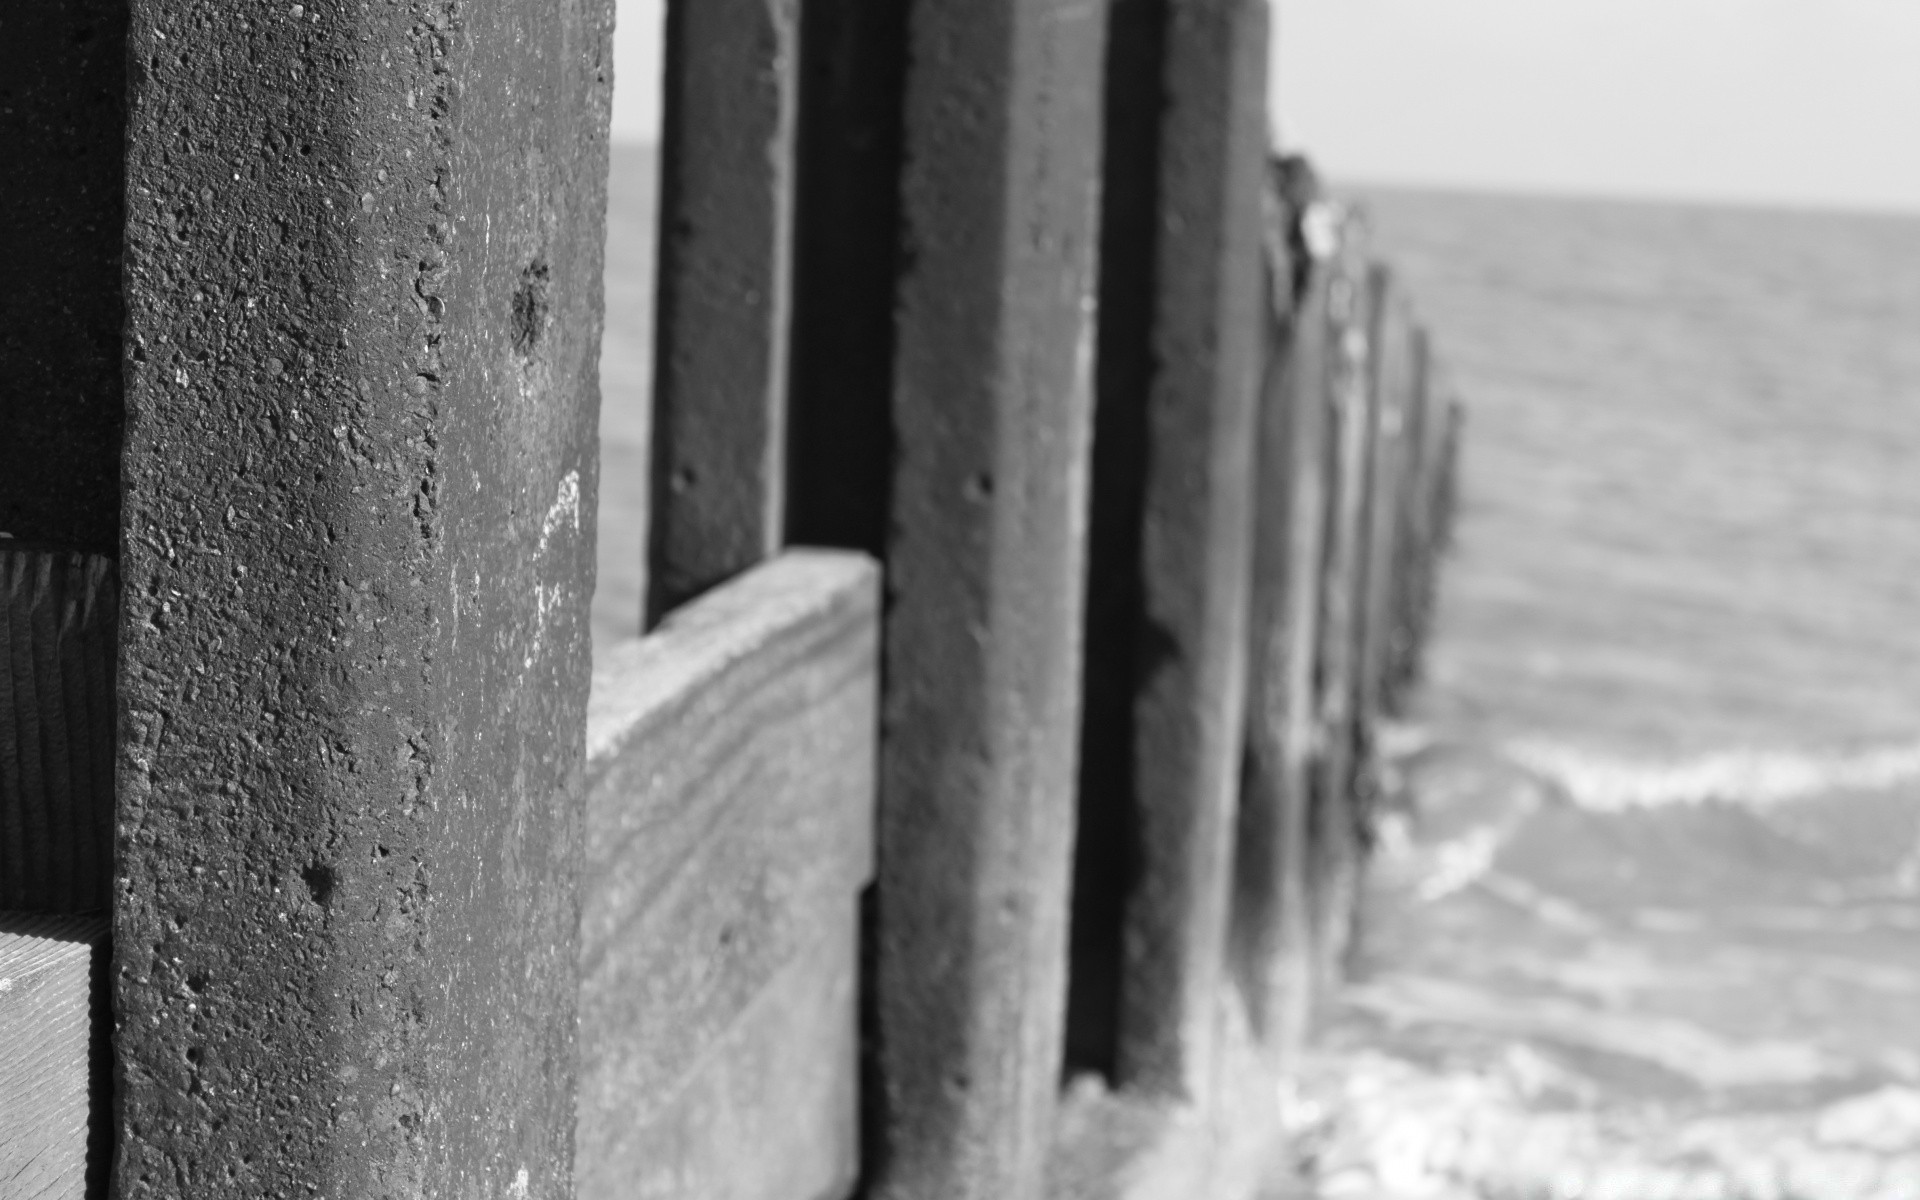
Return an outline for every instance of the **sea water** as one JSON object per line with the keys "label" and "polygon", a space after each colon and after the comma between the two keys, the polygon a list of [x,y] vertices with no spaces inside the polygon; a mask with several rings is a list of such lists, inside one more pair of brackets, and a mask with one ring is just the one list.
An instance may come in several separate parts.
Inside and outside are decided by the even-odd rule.
{"label": "sea water", "polygon": [[1430,326],[1468,413],[1459,547],[1450,564],[1423,712],[1449,734],[1551,743],[1628,762],[1669,761],[1756,751],[1844,763],[1847,755],[1920,745],[1920,218],[1378,191],[1364,194],[1380,255],[1393,264]]}
{"label": "sea water", "polygon": [[1443,570],[1439,617],[1413,719],[1388,740],[1389,774],[1407,801],[1381,828],[1352,983],[1327,1020],[1326,1046],[1298,1112],[1325,1195],[1821,1197],[1920,1196],[1920,218],[1371,190],[1361,194],[1376,245],[1427,320],[1466,416],[1457,543]]}

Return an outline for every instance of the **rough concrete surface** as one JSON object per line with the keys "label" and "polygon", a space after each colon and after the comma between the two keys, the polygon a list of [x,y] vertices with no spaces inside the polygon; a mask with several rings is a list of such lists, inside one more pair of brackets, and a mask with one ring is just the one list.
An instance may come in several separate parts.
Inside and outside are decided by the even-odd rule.
{"label": "rough concrete surface", "polygon": [[594,546],[594,430],[611,9],[603,0],[235,5],[204,0],[140,0],[133,6],[128,184],[122,757],[115,934],[121,1145],[116,1178],[121,1196],[564,1196],[570,1194],[578,815]]}

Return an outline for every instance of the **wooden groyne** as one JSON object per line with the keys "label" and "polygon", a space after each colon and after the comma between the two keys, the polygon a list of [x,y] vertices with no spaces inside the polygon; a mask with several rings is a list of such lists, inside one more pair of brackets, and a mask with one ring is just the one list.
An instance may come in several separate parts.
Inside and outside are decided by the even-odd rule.
{"label": "wooden groyne", "polygon": [[[292,7],[242,22],[208,0],[133,0],[129,27],[77,0],[26,31],[45,61],[99,74],[97,89],[28,88],[5,117],[16,140],[63,121],[80,168],[0,181],[32,288],[81,262],[119,261],[109,293],[0,343],[19,390],[6,419],[42,449],[0,482],[6,657],[0,723],[0,1066],[32,1047],[32,1067],[0,1072],[0,1115],[36,1113],[0,1145],[0,1180],[33,1166],[38,1196],[984,1197],[1253,1195],[1278,1168],[1275,1091],[1343,957],[1375,791],[1371,732],[1414,680],[1444,537],[1458,415],[1401,289],[1368,255],[1362,225],[1268,147],[1264,2],[1023,1],[674,5],[669,22],[648,597],[631,642],[589,659],[610,13],[605,3]],[[73,339],[107,361],[79,407],[45,359]],[[90,56],[124,44],[126,77]]]}

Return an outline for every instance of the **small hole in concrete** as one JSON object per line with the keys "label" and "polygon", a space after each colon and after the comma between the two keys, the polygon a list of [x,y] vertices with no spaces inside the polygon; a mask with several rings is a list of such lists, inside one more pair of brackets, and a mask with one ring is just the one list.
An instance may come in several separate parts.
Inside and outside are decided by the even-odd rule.
{"label": "small hole in concrete", "polygon": [[324,908],[329,904],[336,882],[334,870],[329,866],[316,864],[308,867],[302,872],[302,877],[313,901]]}

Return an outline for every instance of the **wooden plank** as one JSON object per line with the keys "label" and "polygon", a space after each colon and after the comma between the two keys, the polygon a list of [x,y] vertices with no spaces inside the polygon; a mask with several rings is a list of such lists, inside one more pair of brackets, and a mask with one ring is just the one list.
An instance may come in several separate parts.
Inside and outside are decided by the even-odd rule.
{"label": "wooden plank", "polygon": [[850,1192],[859,1166],[857,1129],[858,921],[852,897],[845,895],[728,1026],[705,1046],[703,1057],[658,1113],[608,1123],[608,1138],[582,1164],[578,1193],[582,1200],[834,1200]]}
{"label": "wooden plank", "polygon": [[[1329,323],[1328,247],[1300,235],[1327,214],[1303,162],[1276,163],[1268,254],[1270,284],[1284,307],[1276,313],[1256,450],[1259,486],[1254,550],[1246,760],[1236,845],[1235,964],[1243,980],[1255,1033],[1283,1065],[1305,1046],[1314,992],[1313,932],[1308,912],[1308,825],[1316,735],[1316,679],[1330,489],[1328,375],[1334,350]],[[1290,288],[1300,291],[1287,312]]]}
{"label": "wooden plank", "polygon": [[114,794],[114,661],[119,606],[118,574],[110,557],[0,543],[0,910],[74,913],[105,910],[109,904]]}
{"label": "wooden plank", "polygon": [[1374,390],[1370,385],[1369,300],[1364,226],[1350,213],[1338,224],[1337,247],[1329,261],[1329,341],[1332,348],[1328,385],[1334,430],[1331,440],[1331,495],[1321,607],[1315,768],[1309,816],[1309,907],[1313,918],[1317,981],[1329,986],[1339,978],[1351,935],[1361,853],[1355,794],[1361,760],[1361,625],[1365,609],[1369,476],[1375,431]]}
{"label": "wooden plank", "polygon": [[789,0],[678,0],[667,7],[653,426],[653,471],[646,623],[650,628],[672,607],[769,557],[783,543],[785,498],[787,350],[793,263],[794,143],[797,121],[798,1]]}
{"label": "wooden plank", "polygon": [[113,1182],[123,1200],[294,1195],[558,1196],[572,1186],[582,741],[588,692],[607,129],[612,87],[612,0],[277,5],[239,17],[225,0],[131,0],[126,168],[122,598],[115,924],[119,1139]]}
{"label": "wooden plank", "polygon": [[[613,650],[597,673],[588,726],[589,796],[583,873],[581,1043],[577,1175],[584,1195],[615,1195],[637,1178],[731,1179],[727,1158],[760,1161],[752,1143],[727,1147],[684,1125],[681,1097],[727,1039],[778,980],[791,961],[816,942],[853,939],[853,898],[872,873],[872,825],[877,727],[878,572],[871,560],[847,551],[790,551],[676,610],[656,633]],[[738,1098],[740,1128],[812,1128],[818,1116],[777,1110],[800,1084],[768,1075],[765,1094]],[[836,1072],[855,1070],[835,1043],[815,1046]],[[851,1109],[833,1136],[852,1145]],[[696,1123],[722,1120],[703,1107]],[[854,1021],[850,991],[843,1021]]]}
{"label": "wooden plank", "polygon": [[102,918],[39,914],[0,913],[0,1190],[11,1200],[78,1200],[103,1194],[110,1135],[111,1067],[106,1035],[110,1021],[106,1001],[106,921]]}
{"label": "wooden plank", "polygon": [[1086,488],[1094,340],[1094,265],[1105,7],[1080,0],[912,0],[905,104],[904,267],[899,291],[894,413],[897,448],[892,510],[877,920],[876,1040],[881,1081],[874,1194],[1028,1200],[1039,1192],[1060,1076],[1074,795]]}
{"label": "wooden plank", "polygon": [[[1252,508],[1253,431],[1261,354],[1261,188],[1265,169],[1268,14],[1265,0],[1186,0],[1168,5],[1125,4],[1115,13],[1107,85],[1109,119],[1102,266],[1102,324],[1088,574],[1089,588],[1070,1037],[1101,1008],[1100,986],[1113,986],[1116,1014],[1111,1072],[1122,1086],[1191,1097],[1207,1089],[1224,964],[1235,803],[1244,723],[1246,615]],[[1120,961],[1117,987],[1097,967],[1102,959]]]}

